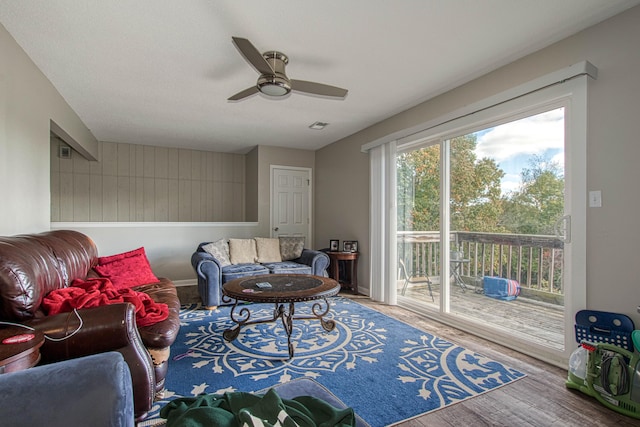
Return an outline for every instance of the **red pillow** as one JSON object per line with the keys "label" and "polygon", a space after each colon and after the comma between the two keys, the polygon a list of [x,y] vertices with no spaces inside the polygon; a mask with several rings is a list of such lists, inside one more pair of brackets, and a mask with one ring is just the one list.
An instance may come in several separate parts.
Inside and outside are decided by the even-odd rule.
{"label": "red pillow", "polygon": [[106,257],[98,257],[98,264],[93,268],[100,276],[109,278],[116,288],[128,288],[140,285],[158,282],[158,278],[153,274],[143,247],[135,250]]}

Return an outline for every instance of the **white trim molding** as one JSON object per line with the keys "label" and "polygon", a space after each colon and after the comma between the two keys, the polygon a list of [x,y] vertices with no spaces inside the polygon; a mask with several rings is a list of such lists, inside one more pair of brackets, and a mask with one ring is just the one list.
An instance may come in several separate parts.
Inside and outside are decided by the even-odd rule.
{"label": "white trim molding", "polygon": [[597,80],[598,71],[597,67],[585,60],[528,82],[466,106],[434,119],[384,136],[361,146],[361,152],[367,152],[377,146],[382,145],[391,141],[398,140],[405,138],[416,139],[420,138],[420,133],[428,131],[435,127],[503,103],[526,95],[536,91],[571,79],[579,76],[586,75]]}

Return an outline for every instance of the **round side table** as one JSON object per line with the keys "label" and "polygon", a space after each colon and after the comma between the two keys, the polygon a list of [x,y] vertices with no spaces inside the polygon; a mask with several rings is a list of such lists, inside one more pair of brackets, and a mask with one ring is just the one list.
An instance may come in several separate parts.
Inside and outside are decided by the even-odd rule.
{"label": "round side table", "polygon": [[[351,289],[356,294],[358,293],[357,284],[357,266],[359,254],[358,252],[346,252],[330,251],[326,253],[330,259],[330,271],[329,273],[331,278],[337,281],[344,287]],[[339,276],[339,261],[345,261],[346,263],[347,271],[345,271],[345,277],[341,278]]]}
{"label": "round side table", "polygon": [[[18,371],[35,366],[40,360],[40,353],[39,349],[44,342],[44,335],[40,332],[14,326],[0,326],[0,374]],[[23,341],[31,336],[33,336],[29,340]]]}

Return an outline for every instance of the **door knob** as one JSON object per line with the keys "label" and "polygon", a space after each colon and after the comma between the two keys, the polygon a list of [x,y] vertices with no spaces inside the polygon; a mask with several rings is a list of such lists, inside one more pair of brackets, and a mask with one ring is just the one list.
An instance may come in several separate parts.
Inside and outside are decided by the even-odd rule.
{"label": "door knob", "polygon": [[276,226],[273,230],[277,232],[278,230],[279,232],[279,228],[277,227]]}

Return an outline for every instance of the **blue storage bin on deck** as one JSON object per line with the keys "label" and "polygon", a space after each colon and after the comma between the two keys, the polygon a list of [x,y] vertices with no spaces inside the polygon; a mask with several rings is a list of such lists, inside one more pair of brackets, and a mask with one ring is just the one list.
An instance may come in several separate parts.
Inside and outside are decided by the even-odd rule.
{"label": "blue storage bin on deck", "polygon": [[506,301],[515,300],[520,293],[520,284],[515,280],[498,277],[485,276],[483,279],[483,284],[484,294],[489,297]]}

